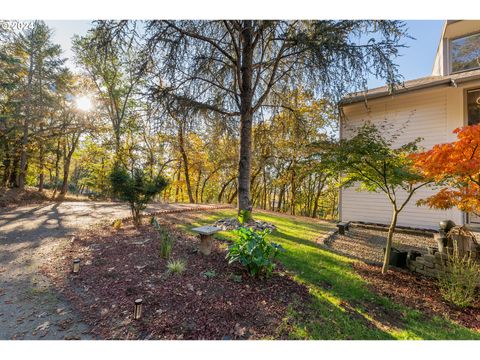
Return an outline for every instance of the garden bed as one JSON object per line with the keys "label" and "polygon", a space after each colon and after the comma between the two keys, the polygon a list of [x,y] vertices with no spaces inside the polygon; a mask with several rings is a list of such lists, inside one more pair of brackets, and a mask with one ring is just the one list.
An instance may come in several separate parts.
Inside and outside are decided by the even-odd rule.
{"label": "garden bed", "polygon": [[[158,235],[150,225],[141,225],[138,229],[129,224],[118,230],[108,227],[93,229],[82,234],[52,255],[43,271],[53,280],[55,285],[75,306],[92,329],[92,334],[105,339],[239,339],[282,338],[288,332],[283,321],[289,306],[300,307],[309,301],[310,296],[306,287],[297,283],[280,268],[269,278],[264,280],[249,278],[240,266],[226,264],[226,244],[216,241],[211,256],[205,257],[197,252],[199,240],[167,223],[161,222],[176,239],[171,258],[186,261],[186,270],[181,274],[167,274],[167,260],[160,257]],[[134,301],[137,297],[143,299],[143,315],[141,320],[133,320]],[[81,268],[78,274],[71,273],[71,264],[75,258],[81,258]]]}
{"label": "garden bed", "polygon": [[446,317],[461,325],[471,329],[480,330],[480,300],[472,307],[462,309],[450,304],[443,300],[437,284],[435,280],[412,273],[406,270],[397,269],[388,271],[388,273],[383,275],[379,266],[368,265],[357,261],[353,265],[357,273],[368,283],[372,290],[379,294],[390,298],[396,302],[400,302],[409,307],[419,310],[428,315],[435,316]]}
{"label": "garden bed", "polygon": [[[386,245],[387,231],[363,228],[363,227],[350,226],[350,230],[345,232],[345,235],[335,234],[322,245],[336,252],[349,257],[361,260],[367,263],[374,264],[381,264],[383,261],[383,249]],[[419,234],[408,234],[399,232],[394,234],[393,242],[395,247],[403,251],[414,250],[423,253],[427,253],[427,247],[436,246],[435,240],[427,234],[423,235]]]}

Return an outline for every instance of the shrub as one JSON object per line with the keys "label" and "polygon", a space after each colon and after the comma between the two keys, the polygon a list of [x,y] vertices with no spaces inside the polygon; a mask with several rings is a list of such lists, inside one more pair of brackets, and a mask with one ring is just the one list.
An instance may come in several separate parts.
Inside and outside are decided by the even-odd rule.
{"label": "shrub", "polygon": [[229,245],[227,256],[226,256],[230,264],[238,261],[243,265],[251,276],[269,276],[276,266],[274,260],[280,251],[284,251],[284,249],[278,244],[265,240],[270,231],[266,230],[259,232],[246,228],[242,227],[234,231],[239,236],[230,247]]}
{"label": "shrub", "polygon": [[476,295],[476,288],[480,283],[480,268],[470,256],[460,256],[458,249],[455,245],[453,254],[448,257],[444,270],[440,273],[439,280],[439,285],[441,293],[444,299],[462,308],[470,306],[474,304]]}
{"label": "shrub", "polygon": [[171,274],[180,274],[185,271],[186,265],[185,261],[181,260],[169,260],[167,264],[167,272]]}
{"label": "shrub", "polygon": [[175,241],[174,239],[168,231],[162,227],[160,225],[155,217],[153,217],[152,216],[151,223],[157,232],[158,232],[160,240],[160,256],[163,258],[167,259],[170,257]]}
{"label": "shrub", "polygon": [[129,173],[123,166],[115,166],[110,175],[110,179],[114,196],[115,194],[119,199],[129,203],[134,223],[138,225],[140,221],[141,213],[146,207],[147,204],[159,193],[164,190],[168,183],[163,177],[159,176],[152,179],[148,177],[146,173],[140,169],[133,169],[132,173]]}

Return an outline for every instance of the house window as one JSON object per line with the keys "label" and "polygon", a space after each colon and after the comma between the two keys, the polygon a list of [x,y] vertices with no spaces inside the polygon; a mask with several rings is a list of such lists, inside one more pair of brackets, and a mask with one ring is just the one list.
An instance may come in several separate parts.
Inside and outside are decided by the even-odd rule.
{"label": "house window", "polygon": [[451,41],[451,52],[452,68],[452,72],[457,72],[469,70],[474,69],[480,67],[480,33],[471,35],[455,39]]}
{"label": "house window", "polygon": [[468,125],[475,125],[480,123],[480,89],[475,89],[477,90],[471,90],[467,92],[467,99],[468,119]]}

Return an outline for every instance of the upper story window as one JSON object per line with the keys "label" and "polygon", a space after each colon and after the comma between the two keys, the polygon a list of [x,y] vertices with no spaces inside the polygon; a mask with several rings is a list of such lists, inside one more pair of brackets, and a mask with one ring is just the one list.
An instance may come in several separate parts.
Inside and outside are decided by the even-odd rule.
{"label": "upper story window", "polygon": [[475,125],[480,123],[480,89],[474,89],[476,90],[471,90],[467,92],[467,101],[468,121],[468,125]]}
{"label": "upper story window", "polygon": [[480,68],[480,33],[475,34],[451,40],[451,72],[457,72]]}

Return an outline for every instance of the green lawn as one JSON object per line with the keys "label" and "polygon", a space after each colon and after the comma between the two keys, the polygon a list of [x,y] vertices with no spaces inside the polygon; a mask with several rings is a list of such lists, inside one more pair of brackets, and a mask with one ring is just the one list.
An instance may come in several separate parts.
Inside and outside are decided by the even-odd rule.
{"label": "green lawn", "polygon": [[[277,231],[268,236],[270,240],[281,244],[287,251],[280,256],[281,261],[289,271],[295,274],[296,281],[303,283],[308,287],[314,298],[306,315],[290,311],[285,321],[293,325],[294,330],[289,334],[292,339],[480,339],[480,333],[467,329],[441,317],[430,318],[418,311],[393,302],[387,298],[379,296],[367,289],[363,280],[356,274],[351,266],[352,260],[319,248],[314,241],[322,233],[331,229],[334,225],[301,218],[276,215],[269,213],[255,212],[255,219],[271,222],[277,226]],[[235,210],[220,210],[204,213],[196,213],[189,218],[187,223],[180,225],[187,231],[193,227],[211,223],[220,218],[235,216]],[[229,232],[220,232],[218,238],[231,239],[234,235]]]}

